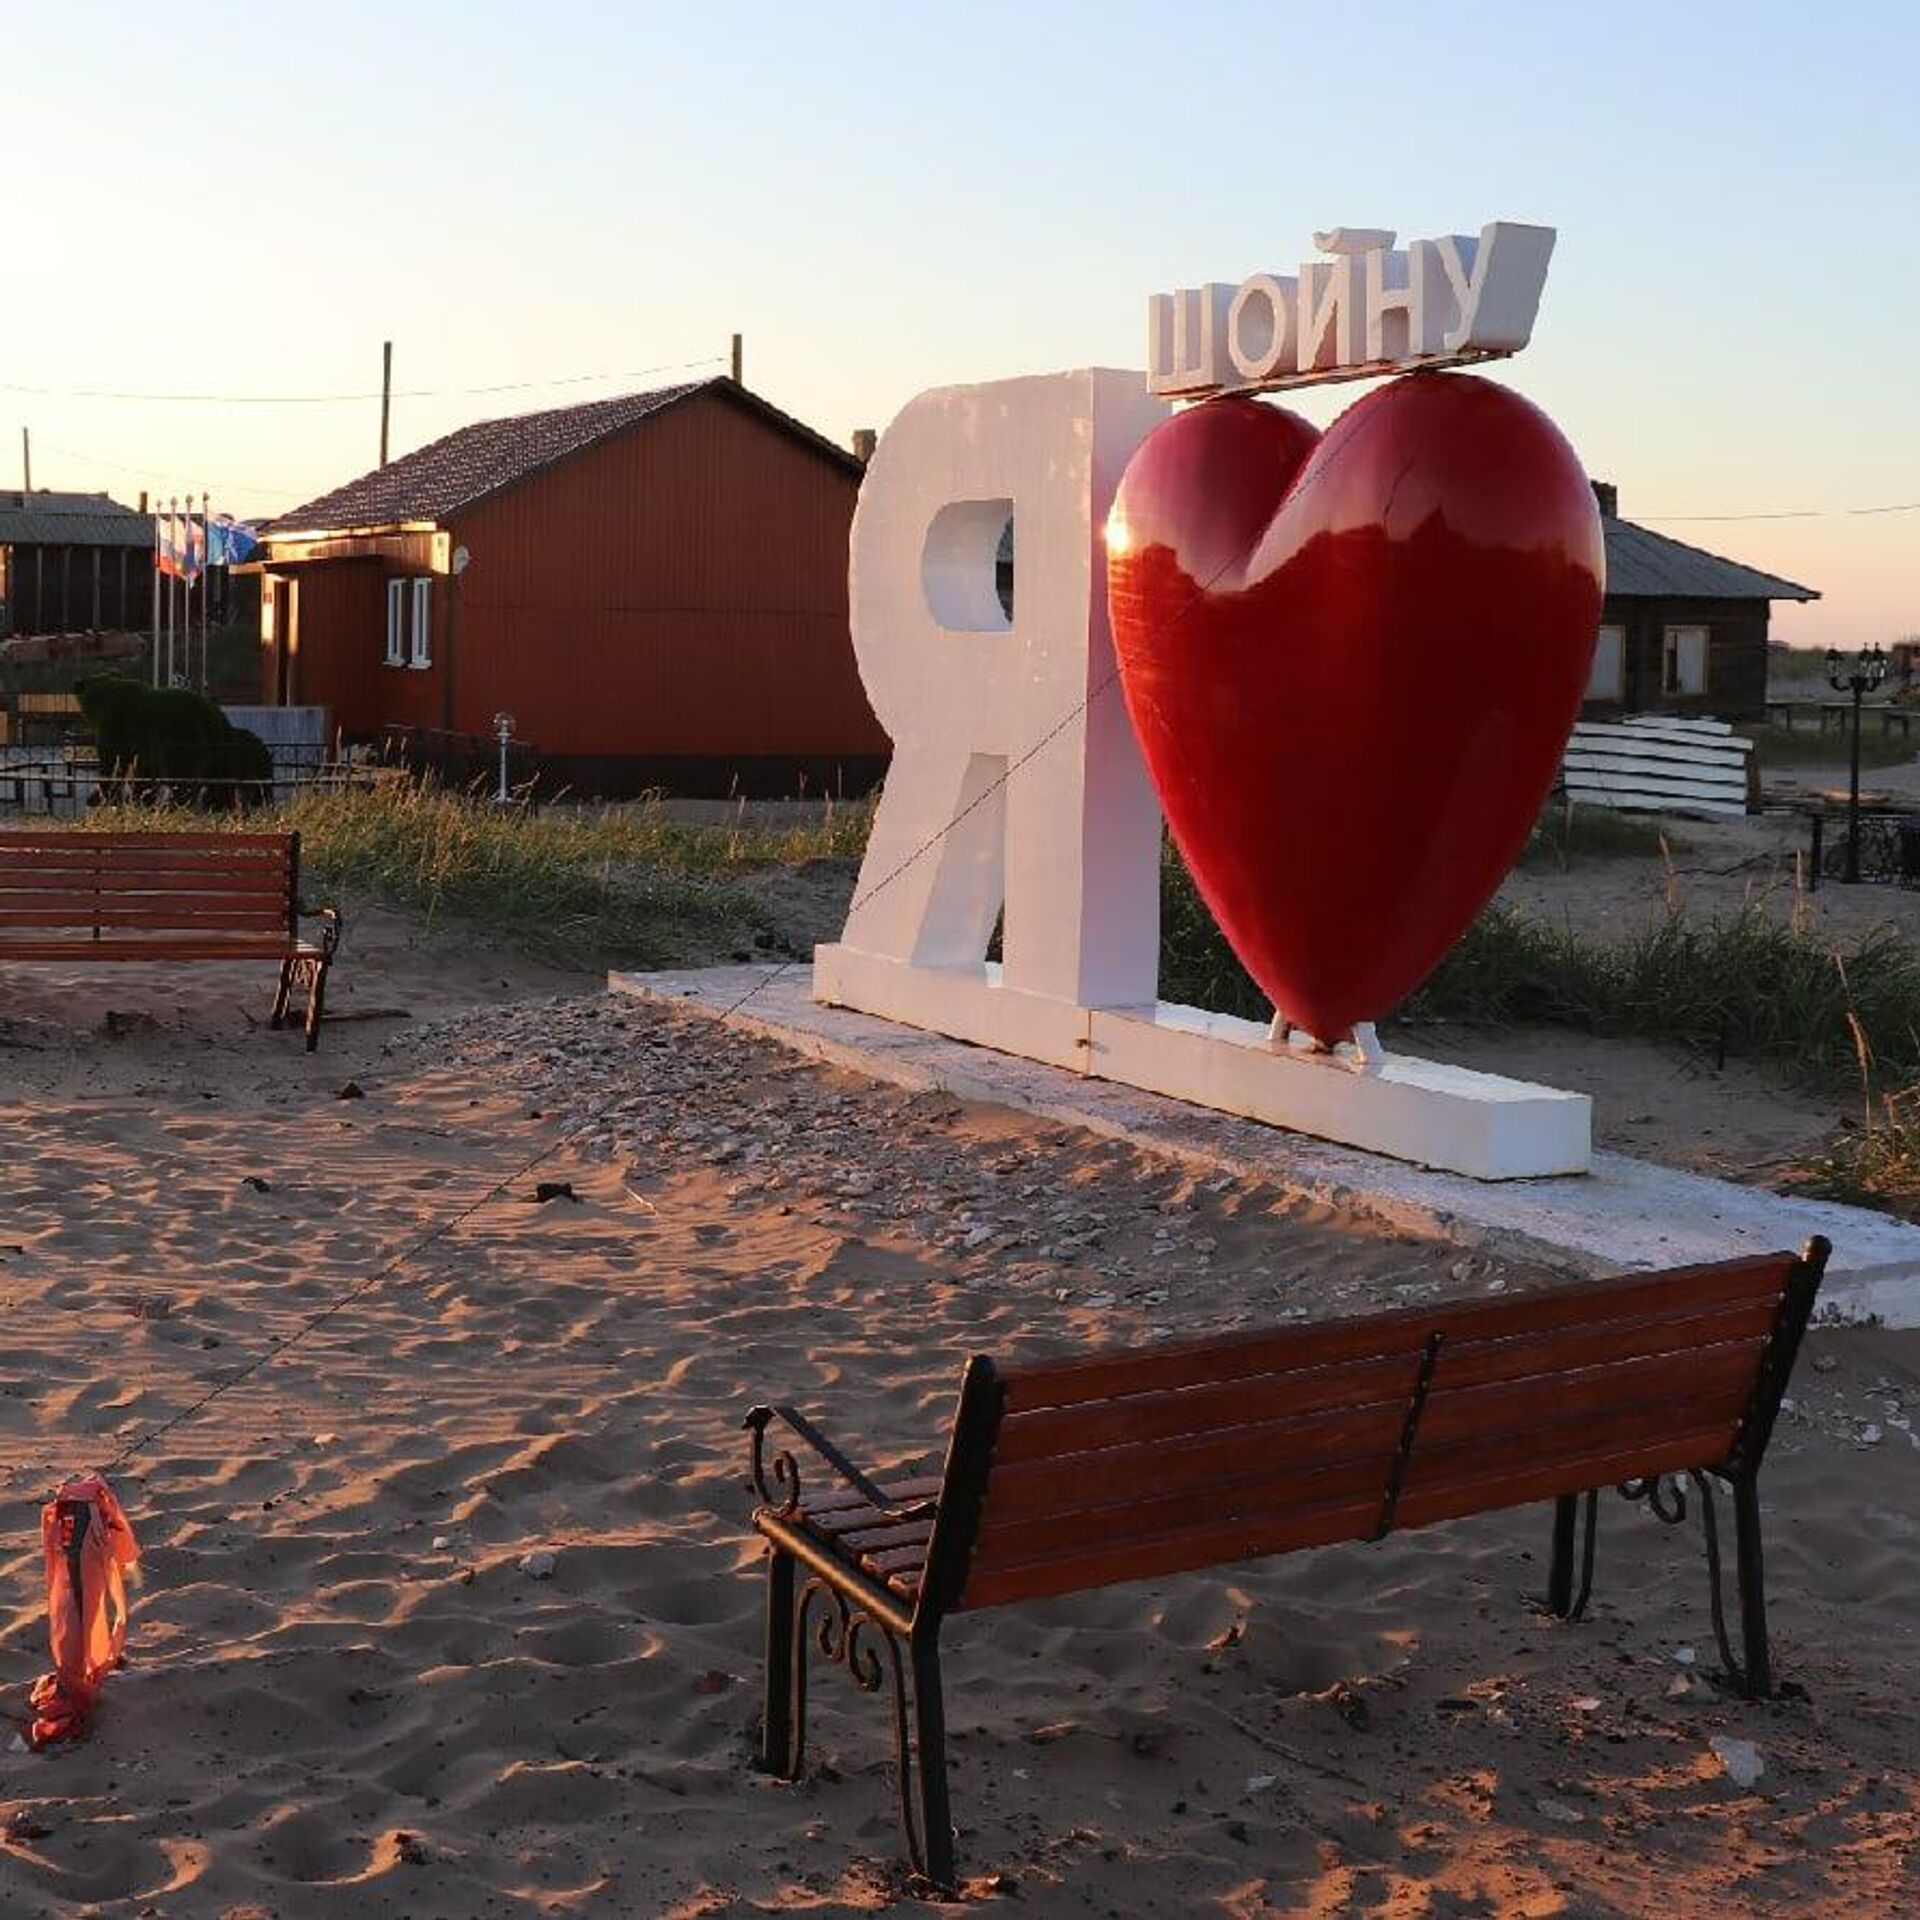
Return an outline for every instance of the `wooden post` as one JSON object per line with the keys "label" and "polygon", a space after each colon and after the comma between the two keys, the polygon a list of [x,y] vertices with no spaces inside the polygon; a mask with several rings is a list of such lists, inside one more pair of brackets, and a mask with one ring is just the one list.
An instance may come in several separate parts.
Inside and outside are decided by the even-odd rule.
{"label": "wooden post", "polygon": [[30,429],[23,425],[21,430],[23,455],[23,491],[29,495],[32,491],[30,440]]}
{"label": "wooden post", "polygon": [[736,385],[743,383],[743,336],[736,331],[731,337],[731,378]]}
{"label": "wooden post", "polygon": [[392,360],[392,341],[383,342],[383,363],[379,455],[379,464],[383,469],[389,459],[389,436]]}
{"label": "wooden post", "polygon": [[97,546],[92,549],[91,584],[91,612],[90,631],[97,634],[101,630],[102,550]]}

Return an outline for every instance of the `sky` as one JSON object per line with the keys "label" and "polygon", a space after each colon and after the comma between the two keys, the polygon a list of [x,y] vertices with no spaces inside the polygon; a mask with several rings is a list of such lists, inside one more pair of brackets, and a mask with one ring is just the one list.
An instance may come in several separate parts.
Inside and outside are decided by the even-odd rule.
{"label": "sky", "polygon": [[[1920,7],[1887,3],[1398,5],[1048,3],[735,4],[338,0],[323,9],[208,1],[183,11],[88,0],[0,0],[10,85],[0,192],[9,240],[0,296],[0,485],[18,485],[20,426],[31,428],[36,485],[197,496],[244,515],[282,511],[375,463],[381,342],[395,342],[394,452],[474,420],[721,372],[732,332],[744,334],[747,384],[837,441],[886,421],[923,388],[1085,365],[1143,366],[1150,292],[1296,266],[1331,225],[1394,227],[1405,241],[1514,218],[1560,232],[1532,346],[1492,372],[1545,406],[1629,518],[1823,590],[1820,602],[1775,608],[1775,637],[1846,648],[1920,632],[1920,512],[1864,511],[1920,503],[1920,270]],[[1291,402],[1323,424],[1362,390],[1343,386]]]}

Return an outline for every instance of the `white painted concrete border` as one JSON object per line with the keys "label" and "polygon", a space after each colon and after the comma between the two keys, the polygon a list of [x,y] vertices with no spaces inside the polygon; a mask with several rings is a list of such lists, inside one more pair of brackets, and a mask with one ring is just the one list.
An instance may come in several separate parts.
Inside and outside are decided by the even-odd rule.
{"label": "white painted concrete border", "polygon": [[1401,1054],[1362,1070],[1340,1059],[1274,1050],[1264,1024],[1162,1002],[1149,1007],[1091,1009],[1009,988],[995,965],[935,969],[832,944],[816,948],[812,992],[818,1001],[1003,1052],[1434,1169],[1495,1181],[1585,1172],[1591,1164],[1591,1098]]}
{"label": "white painted concrete border", "polygon": [[1822,1317],[1877,1318],[1894,1327],[1920,1327],[1920,1229],[1866,1210],[1778,1195],[1598,1151],[1588,1175],[1493,1183],[1427,1170],[1277,1130],[1270,1126],[813,1002],[807,966],[798,962],[780,974],[752,966],[610,975],[611,990],[726,1019],[816,1059],[909,1089],[931,1089],[1023,1110],[1213,1169],[1231,1172],[1425,1236],[1597,1273],[1663,1266],[1794,1247],[1818,1232],[1835,1246],[1822,1296]]}

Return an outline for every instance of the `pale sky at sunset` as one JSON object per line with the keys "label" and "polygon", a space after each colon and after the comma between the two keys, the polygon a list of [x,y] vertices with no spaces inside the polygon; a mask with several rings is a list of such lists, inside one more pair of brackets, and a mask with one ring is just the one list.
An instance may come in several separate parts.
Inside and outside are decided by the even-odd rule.
{"label": "pale sky at sunset", "polygon": [[[1920,504],[1920,111],[1920,9],[1893,4],[1305,6],[1180,4],[486,4],[146,5],[0,0],[9,112],[0,192],[10,239],[0,315],[0,484],[18,485],[19,425],[32,427],[37,485],[213,493],[216,507],[270,514],[374,463],[377,404],[179,404],[79,397],[80,391],[233,395],[365,394],[378,387],[381,339],[397,343],[396,406],[397,452],[472,419],[663,383],[744,332],[748,384],[834,438],[885,421],[922,387],[1074,365],[1143,365],[1145,296],[1157,289],[1296,265],[1327,225],[1388,225],[1409,238],[1521,219],[1561,230],[1532,348],[1494,373],[1544,404],[1634,519],[1825,590],[1822,603],[1776,608],[1777,636],[1852,646],[1920,629],[1920,511],[1726,522],[1671,518]],[[1349,387],[1304,403],[1321,420],[1355,396]],[[450,390],[607,375],[489,395]]]}

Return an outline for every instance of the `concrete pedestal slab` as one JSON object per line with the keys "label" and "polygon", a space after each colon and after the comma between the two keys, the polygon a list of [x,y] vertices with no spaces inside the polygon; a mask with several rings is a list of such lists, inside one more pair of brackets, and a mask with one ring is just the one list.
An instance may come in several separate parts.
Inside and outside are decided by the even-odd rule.
{"label": "concrete pedestal slab", "polygon": [[1891,1327],[1920,1326],[1920,1228],[1863,1209],[1788,1197],[1596,1150],[1590,1174],[1495,1182],[1430,1171],[1072,1071],[985,1050],[864,1014],[814,1003],[806,963],[778,970],[749,966],[611,975],[611,990],[724,1019],[816,1059],[894,1084],[1010,1106],[1219,1171],[1229,1171],[1423,1235],[1598,1273],[1674,1265],[1798,1247],[1813,1233],[1825,1234],[1835,1246],[1822,1296],[1822,1318],[1879,1319]]}
{"label": "concrete pedestal slab", "polygon": [[1591,1102],[1589,1097],[1394,1053],[1360,1071],[1343,1059],[1273,1048],[1266,1024],[1167,1003],[1094,1009],[1014,991],[994,964],[966,969],[913,966],[839,945],[816,948],[811,993],[822,1004],[872,1016],[1276,1127],[1423,1166],[1494,1181],[1587,1171],[1591,1158]]}

